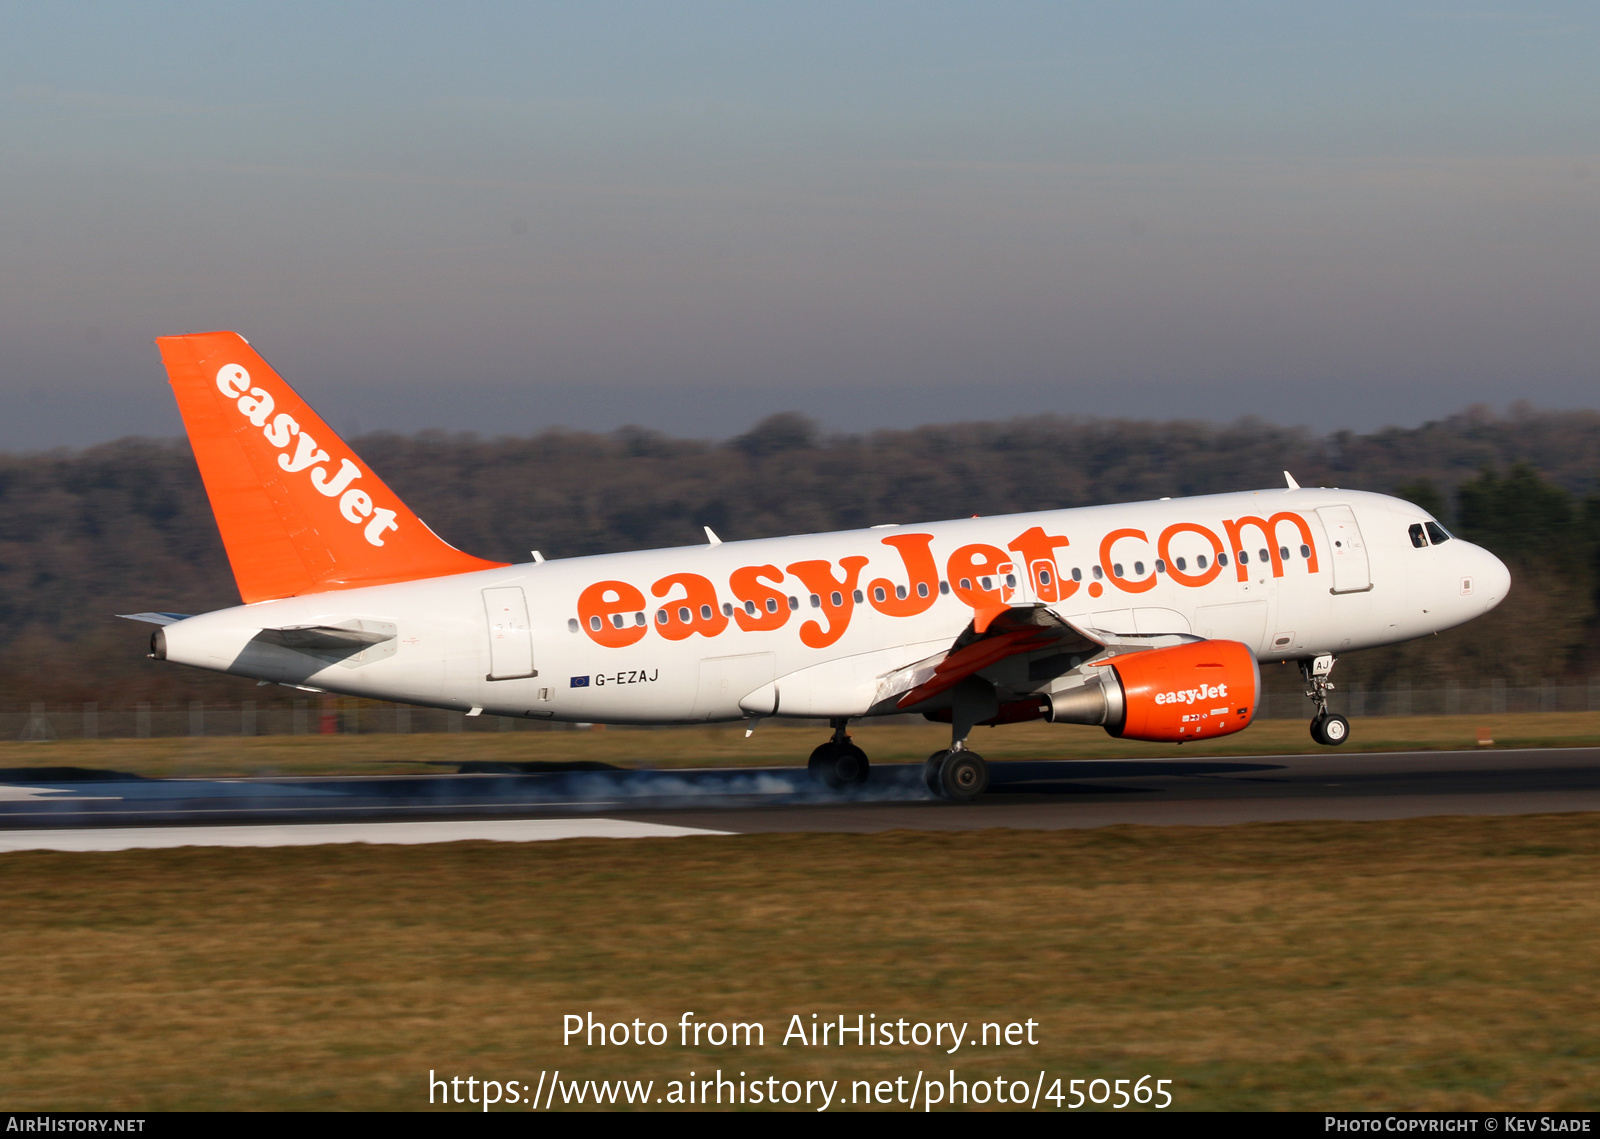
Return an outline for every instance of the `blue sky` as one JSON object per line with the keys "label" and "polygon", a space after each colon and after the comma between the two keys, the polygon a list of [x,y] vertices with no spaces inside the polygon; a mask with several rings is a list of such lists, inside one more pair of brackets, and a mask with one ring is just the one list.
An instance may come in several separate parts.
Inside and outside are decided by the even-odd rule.
{"label": "blue sky", "polygon": [[1041,413],[1230,420],[1246,413],[1322,429],[1422,422],[1475,403],[1600,406],[1600,10],[1581,4],[811,4],[45,5],[0,8],[0,447],[29,450],[180,430],[150,339],[223,326],[241,331],[340,428],[525,433],[553,425],[606,429],[632,422],[684,435],[727,436],[772,411],[797,408],[840,430]]}

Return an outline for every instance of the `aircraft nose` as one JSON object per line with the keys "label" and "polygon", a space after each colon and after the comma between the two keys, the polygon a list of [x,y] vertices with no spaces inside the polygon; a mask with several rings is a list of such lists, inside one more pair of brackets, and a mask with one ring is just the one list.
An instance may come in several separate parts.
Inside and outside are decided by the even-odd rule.
{"label": "aircraft nose", "polygon": [[1474,569],[1476,590],[1483,599],[1485,612],[1497,606],[1507,596],[1511,582],[1510,571],[1503,561],[1487,550],[1477,547],[1475,551],[1477,565]]}

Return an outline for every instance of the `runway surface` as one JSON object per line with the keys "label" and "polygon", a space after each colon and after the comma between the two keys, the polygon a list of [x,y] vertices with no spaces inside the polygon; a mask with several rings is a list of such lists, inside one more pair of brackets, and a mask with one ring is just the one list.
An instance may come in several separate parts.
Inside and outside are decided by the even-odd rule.
{"label": "runway surface", "polygon": [[[1366,820],[1453,814],[1470,815],[1600,811],[1600,748],[1381,753],[1326,752],[1315,755],[1192,759],[993,762],[990,792],[972,804],[933,801],[920,784],[920,764],[875,765],[866,786],[838,793],[813,784],[803,769],[595,770],[382,777],[147,779],[111,772],[42,768],[0,770],[0,848],[114,849],[108,843],[266,845],[348,841],[428,842],[478,838],[509,842],[558,837],[634,837],[651,834],[826,831],[866,833],[886,830],[1059,829],[1119,824],[1206,825],[1308,819]],[[174,833],[163,835],[111,835],[107,829],[162,828]],[[446,824],[378,831],[372,823]],[[548,820],[545,825],[507,829],[505,820]],[[98,832],[69,839],[63,831]]]}

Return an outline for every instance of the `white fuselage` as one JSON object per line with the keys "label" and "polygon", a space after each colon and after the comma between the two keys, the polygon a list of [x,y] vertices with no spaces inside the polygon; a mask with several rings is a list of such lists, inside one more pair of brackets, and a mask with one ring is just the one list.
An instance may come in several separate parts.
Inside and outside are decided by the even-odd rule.
{"label": "white fuselage", "polygon": [[[662,723],[729,720],[751,715],[846,717],[879,712],[882,677],[946,650],[974,618],[974,594],[985,587],[1011,604],[1043,604],[1076,626],[1122,637],[1182,634],[1242,641],[1263,661],[1311,658],[1399,642],[1460,624],[1489,610],[1505,598],[1510,574],[1493,554],[1458,539],[1415,546],[1407,530],[1429,516],[1406,502],[1370,493],[1308,488],[1259,491],[556,560],[411,582],[312,594],[227,609],[182,620],[164,628],[166,659],[199,667],[344,694],[502,715],[587,722]],[[261,630],[320,625],[389,630],[392,639],[339,659],[260,642]],[[894,616],[894,584],[916,599],[909,560],[888,538],[919,535],[938,572],[922,612]],[[595,593],[597,582],[631,586],[645,602],[628,612],[580,613],[581,598],[635,596],[627,590]],[[978,581],[967,550],[1004,550],[1013,562]],[[773,566],[747,613],[736,570]],[[840,585],[818,587],[820,561]],[[1270,538],[1250,519],[1274,520]]]}

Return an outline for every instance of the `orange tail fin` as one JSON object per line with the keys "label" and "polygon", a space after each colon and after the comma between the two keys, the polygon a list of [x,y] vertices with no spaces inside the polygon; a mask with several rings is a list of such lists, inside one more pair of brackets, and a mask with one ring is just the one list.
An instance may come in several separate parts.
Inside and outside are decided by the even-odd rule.
{"label": "orange tail fin", "polygon": [[503,565],[466,554],[445,543],[420,521],[239,335],[229,331],[157,339],[243,601],[248,603],[309,593],[464,573]]}

